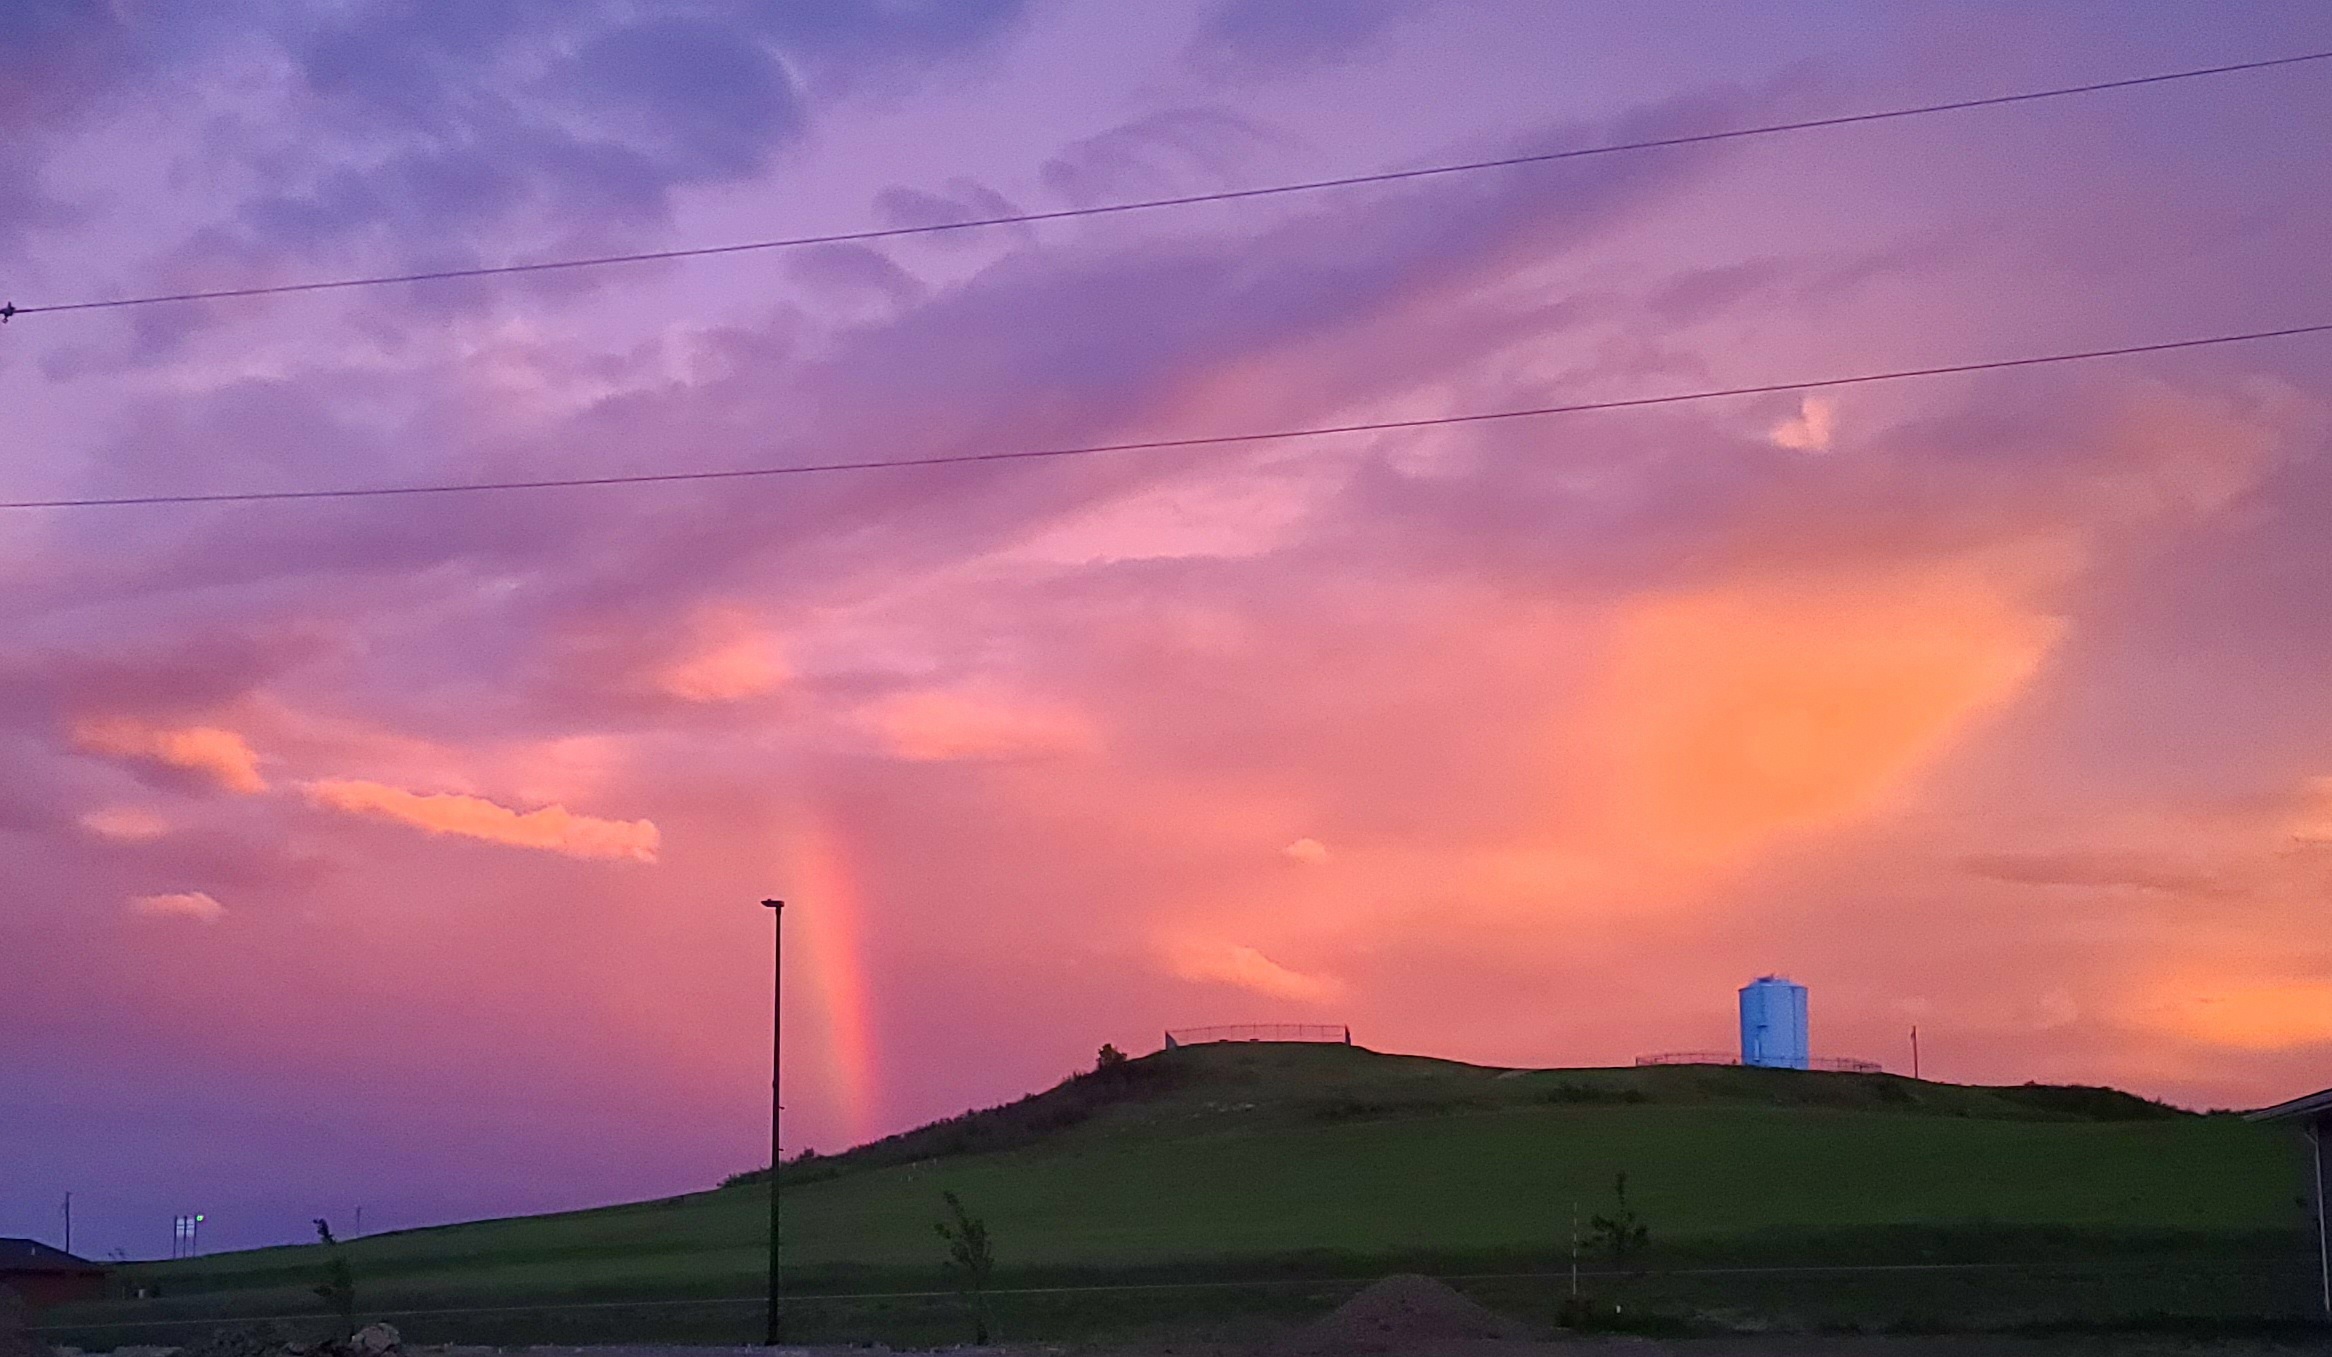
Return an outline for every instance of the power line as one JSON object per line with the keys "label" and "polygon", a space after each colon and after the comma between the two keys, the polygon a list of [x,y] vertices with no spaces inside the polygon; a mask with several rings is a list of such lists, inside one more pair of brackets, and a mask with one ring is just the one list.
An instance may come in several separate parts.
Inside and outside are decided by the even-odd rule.
{"label": "power line", "polygon": [[330,500],[400,496],[652,485],[1013,462],[1107,454],[1178,450],[1409,430],[1661,406],[1727,398],[1836,388],[1915,378],[1976,373],[2192,349],[2332,332],[2332,322],[2105,348],[1576,403],[1345,424],[1032,449],[1016,449],[907,458],[519,480],[0,501],[0,510],[66,509]]}
{"label": "power line", "polygon": [[245,298],[602,267],[878,240],[1288,195],[1551,163],[1602,155],[1703,144],[2001,106],[2298,65],[2332,59],[2332,50],[2007,94],[1698,133],[1248,188],[1049,210],[1011,213],[956,221],[524,263],[508,264],[0,308],[0,322],[12,316],[110,309],[170,303]]}

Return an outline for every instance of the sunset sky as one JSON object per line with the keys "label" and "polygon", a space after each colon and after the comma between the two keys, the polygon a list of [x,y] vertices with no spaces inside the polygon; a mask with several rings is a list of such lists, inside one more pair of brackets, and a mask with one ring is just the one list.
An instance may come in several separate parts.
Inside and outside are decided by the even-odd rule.
{"label": "sunset sky", "polygon": [[[1913,1023],[1930,1078],[2109,1083],[2194,1106],[2256,1106],[2332,1083],[2332,335],[2086,363],[1331,440],[745,481],[305,502],[0,511],[0,1232],[51,1239],[71,1189],[79,1252],[166,1253],[172,1213],[204,1210],[206,1247],[291,1240],[319,1213],[383,1228],[689,1191],[766,1160],[770,916],[757,901],[785,896],[788,1146],[829,1149],[1053,1083],[1108,1042],[1142,1053],[1172,1025],[1347,1022],[1363,1045],[1505,1065],[1588,1065],[1733,1044],[1735,987],[1774,970],[1810,985],[1815,1051],[1906,1066]],[[1400,419],[1770,383],[2332,321],[2332,61],[2038,103],[1293,196],[588,271],[15,318],[0,331],[0,500],[527,479],[934,456]],[[805,0],[801,3],[15,0],[0,9],[0,302],[54,303],[840,232],[1229,189],[1826,116],[2332,49],[2332,8],[2298,3],[1557,3],[1553,0]]]}

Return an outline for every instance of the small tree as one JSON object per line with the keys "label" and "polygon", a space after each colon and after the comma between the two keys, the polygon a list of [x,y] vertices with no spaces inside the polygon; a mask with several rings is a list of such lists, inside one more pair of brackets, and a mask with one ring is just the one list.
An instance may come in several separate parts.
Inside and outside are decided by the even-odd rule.
{"label": "small tree", "polygon": [[343,1251],[324,1218],[316,1218],[314,1222],[320,1243],[328,1250],[323,1282],[310,1289],[328,1305],[339,1321],[343,1341],[355,1335],[354,1315],[355,1303],[352,1272]]}
{"label": "small tree", "polygon": [[941,1195],[949,1216],[935,1223],[936,1230],[948,1244],[949,1268],[973,1315],[976,1344],[985,1345],[990,1339],[985,1293],[995,1263],[985,1220],[970,1215],[954,1192],[944,1190]]}
{"label": "small tree", "polygon": [[1590,1219],[1590,1236],[1617,1267],[1624,1271],[1634,1258],[1650,1246],[1650,1231],[1630,1203],[1628,1195],[1628,1174],[1623,1170],[1614,1175],[1615,1206],[1609,1214],[1598,1214]]}
{"label": "small tree", "polygon": [[1128,1062],[1128,1057],[1111,1043],[1105,1043],[1099,1050],[1096,1063],[1096,1073],[1108,1077],[1120,1074]]}

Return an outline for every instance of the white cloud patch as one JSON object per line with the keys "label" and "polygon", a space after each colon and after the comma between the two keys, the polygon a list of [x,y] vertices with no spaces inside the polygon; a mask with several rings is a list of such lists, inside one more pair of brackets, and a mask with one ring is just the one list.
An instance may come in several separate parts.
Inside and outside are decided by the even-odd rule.
{"label": "white cloud patch", "polygon": [[1280,851],[1285,857],[1298,862],[1315,866],[1325,864],[1331,856],[1328,847],[1316,838],[1304,837],[1293,841]]}

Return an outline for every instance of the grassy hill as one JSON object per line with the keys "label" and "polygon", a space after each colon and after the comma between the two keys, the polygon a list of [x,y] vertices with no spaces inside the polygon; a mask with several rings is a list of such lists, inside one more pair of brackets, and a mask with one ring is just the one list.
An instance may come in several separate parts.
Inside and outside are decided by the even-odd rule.
{"label": "grassy hill", "polygon": [[[802,1290],[916,1289],[936,1284],[938,1193],[953,1189],[992,1226],[1004,1270],[1018,1283],[1375,1272],[1409,1265],[1450,1271],[1546,1268],[1565,1255],[1572,1217],[1605,1209],[1621,1170],[1667,1264],[1990,1260],[2203,1253],[2231,1256],[2284,1247],[2299,1237],[2298,1154],[2286,1137],[2231,1117],[2190,1114],[2110,1090],[2037,1086],[1979,1088],[1861,1075],[1708,1067],[1504,1071],[1325,1044],[1186,1047],[1078,1078],[1039,1095],[785,1169],[787,1263]],[[370,1304],[470,1305],[524,1298],[752,1295],[764,1264],[766,1177],[758,1172],[705,1192],[657,1202],[379,1235],[348,1246]],[[184,1305],[198,1297],[245,1313],[309,1308],[316,1250],[300,1246],[141,1266],[138,1279]]]}

